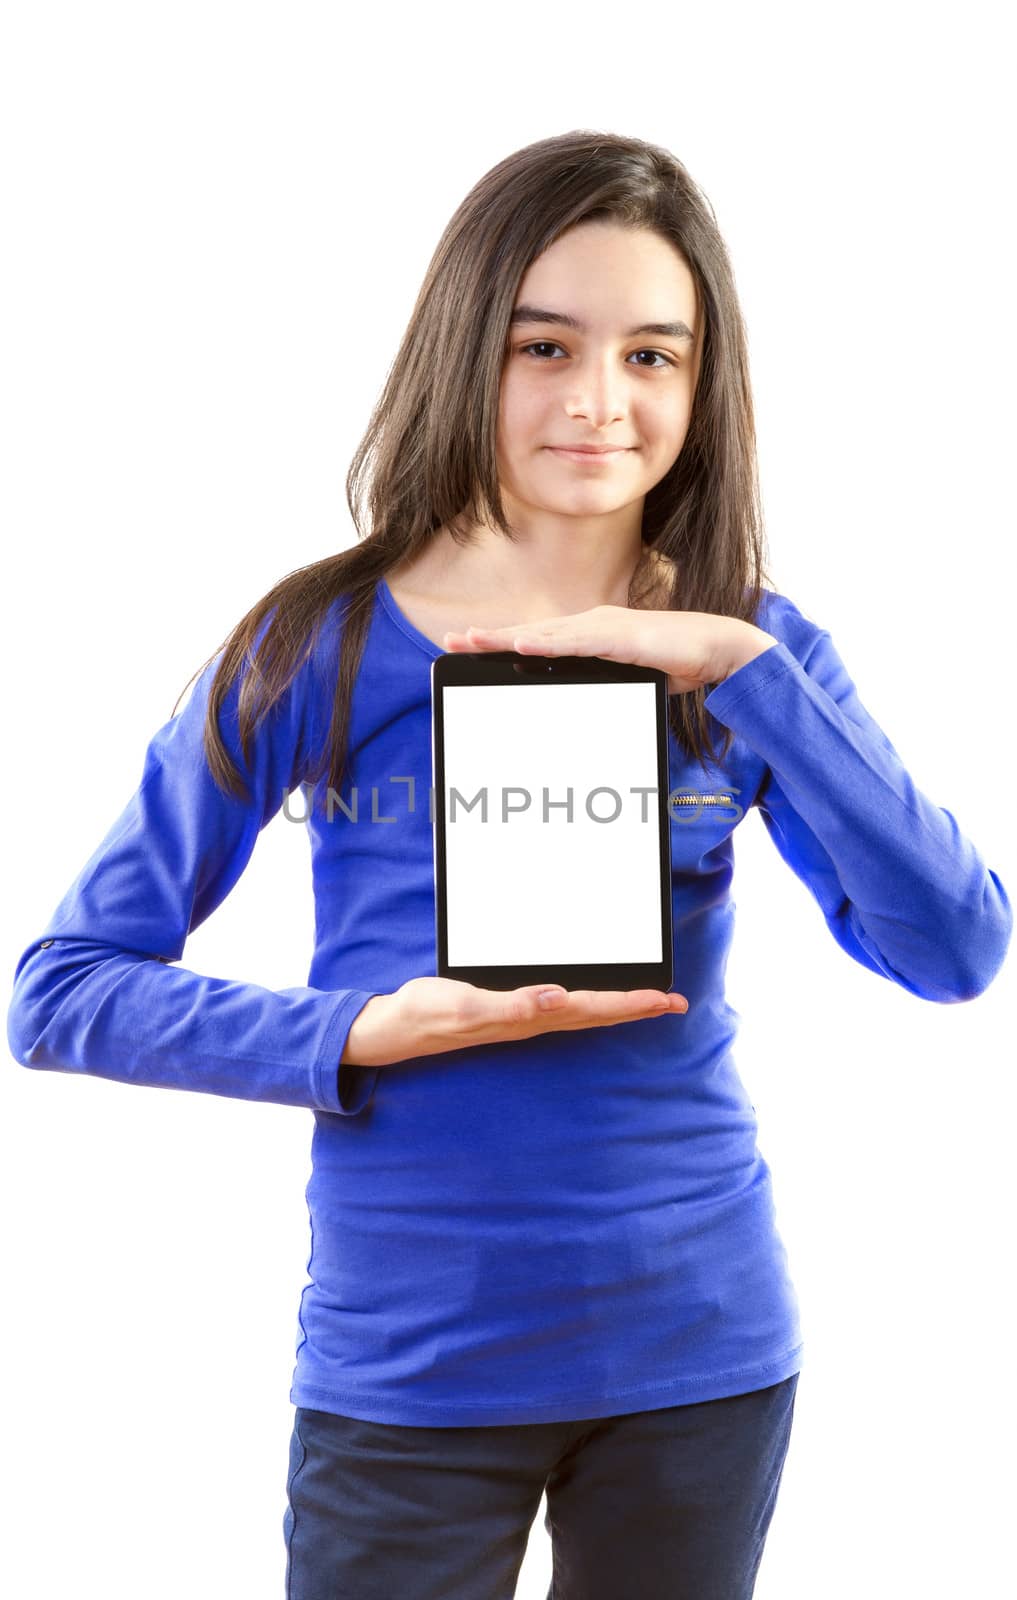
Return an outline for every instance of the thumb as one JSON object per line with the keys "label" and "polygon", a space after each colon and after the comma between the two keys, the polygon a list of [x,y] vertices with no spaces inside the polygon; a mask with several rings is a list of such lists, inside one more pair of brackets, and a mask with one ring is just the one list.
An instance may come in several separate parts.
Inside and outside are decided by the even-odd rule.
{"label": "thumb", "polygon": [[567,1000],[567,992],[561,985],[535,985],[522,992],[536,996],[538,1005],[541,1010],[550,1010],[565,1004]]}

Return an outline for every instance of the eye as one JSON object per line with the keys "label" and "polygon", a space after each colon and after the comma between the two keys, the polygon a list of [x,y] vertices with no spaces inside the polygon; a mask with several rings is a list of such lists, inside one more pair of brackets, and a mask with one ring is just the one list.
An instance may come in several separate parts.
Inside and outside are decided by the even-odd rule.
{"label": "eye", "polygon": [[[555,349],[560,350],[564,347],[550,341],[537,341],[519,347],[520,353],[536,352],[540,349]],[[633,352],[634,355],[648,354],[657,356],[664,364],[676,367],[680,364],[677,358],[666,355],[662,352],[647,349]],[[544,361],[551,358],[534,354],[534,359],[538,361]],[[649,370],[661,370],[661,367],[650,367]]]}

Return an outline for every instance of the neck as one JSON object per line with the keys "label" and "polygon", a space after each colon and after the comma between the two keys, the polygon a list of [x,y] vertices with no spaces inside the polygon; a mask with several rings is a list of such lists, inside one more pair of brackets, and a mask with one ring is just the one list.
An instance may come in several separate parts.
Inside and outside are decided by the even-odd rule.
{"label": "neck", "polygon": [[601,605],[627,605],[632,577],[647,570],[650,556],[641,540],[638,524],[627,536],[614,538],[609,542],[584,542],[582,534],[572,527],[567,534],[554,532],[539,537],[521,534],[515,542],[486,526],[473,525],[470,544],[459,546],[445,529],[439,530],[414,564],[416,583],[428,592],[483,604],[496,597],[499,605],[518,617],[571,614]]}

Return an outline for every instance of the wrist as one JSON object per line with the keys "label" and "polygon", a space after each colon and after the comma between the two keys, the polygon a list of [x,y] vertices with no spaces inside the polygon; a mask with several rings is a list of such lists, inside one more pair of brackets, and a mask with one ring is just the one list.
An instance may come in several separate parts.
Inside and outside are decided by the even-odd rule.
{"label": "wrist", "polygon": [[744,621],[741,625],[726,665],[726,670],[719,681],[723,681],[749,662],[779,642],[775,636],[753,624]]}
{"label": "wrist", "polygon": [[385,995],[374,995],[361,1009],[350,1026],[339,1064],[366,1067],[384,1065],[384,1053],[381,1024],[382,1002],[389,997]]}

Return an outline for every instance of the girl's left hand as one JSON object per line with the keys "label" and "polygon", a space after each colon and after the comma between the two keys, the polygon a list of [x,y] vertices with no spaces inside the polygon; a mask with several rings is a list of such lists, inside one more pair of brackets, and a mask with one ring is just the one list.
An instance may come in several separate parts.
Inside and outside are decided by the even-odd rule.
{"label": "girl's left hand", "polygon": [[778,641],[773,635],[741,619],[694,611],[656,611],[603,604],[583,612],[493,629],[469,628],[466,633],[449,632],[444,635],[446,653],[514,650],[523,655],[572,656],[598,656],[607,660],[660,669],[668,674],[668,694],[687,693],[705,684],[715,685]]}

